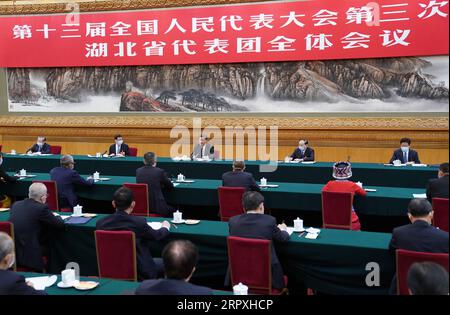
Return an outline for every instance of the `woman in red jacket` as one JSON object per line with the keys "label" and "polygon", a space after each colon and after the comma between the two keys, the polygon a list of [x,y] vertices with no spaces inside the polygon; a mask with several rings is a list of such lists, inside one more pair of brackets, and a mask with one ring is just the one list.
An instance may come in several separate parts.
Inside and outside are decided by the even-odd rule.
{"label": "woman in red jacket", "polygon": [[[357,184],[349,180],[352,176],[351,164],[348,162],[336,162],[333,167],[333,177],[337,180],[333,181],[329,181],[325,186],[322,191],[337,192],[350,192],[357,195],[362,196],[366,196],[366,191],[361,187]],[[361,226],[357,215],[353,208],[352,215],[352,230],[360,230]]]}

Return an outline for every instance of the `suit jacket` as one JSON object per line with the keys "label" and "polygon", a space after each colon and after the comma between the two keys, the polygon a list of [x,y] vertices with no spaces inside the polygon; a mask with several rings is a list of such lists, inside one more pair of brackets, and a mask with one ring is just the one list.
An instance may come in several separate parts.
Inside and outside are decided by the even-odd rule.
{"label": "suit jacket", "polygon": [[239,171],[231,171],[224,174],[223,173],[222,180],[222,185],[225,187],[243,187],[248,191],[260,191],[260,189],[251,173]]}
{"label": "suit jacket", "polygon": [[0,200],[4,199],[4,196],[2,192],[3,191],[2,186],[7,184],[8,183],[17,181],[17,177],[11,176],[8,175],[0,165]]}
{"label": "suit jacket", "polygon": [[[119,152],[123,152],[122,151],[126,154],[124,155],[127,156],[129,155],[129,146],[127,144],[123,143],[122,144]],[[112,144],[109,148],[109,155],[114,154],[116,154],[116,144]]]}
{"label": "suit jacket", "polygon": [[51,146],[45,142],[42,146],[40,151],[39,152],[39,147],[36,142],[30,149],[26,150],[33,152],[31,153],[40,152],[43,154],[49,154],[51,153],[50,148],[51,150]]}
{"label": "suit jacket", "polygon": [[[231,218],[229,222],[229,235],[239,237],[245,238],[262,239],[279,242],[287,242],[290,237],[288,233],[280,230],[277,226],[275,217],[263,214],[243,214]],[[283,276],[284,276],[282,268],[275,251],[274,245],[272,245],[272,284],[274,288],[280,289],[285,288]]]}
{"label": "suit jacket", "polygon": [[206,156],[207,156],[211,159],[215,158],[214,157],[214,148],[211,144],[207,143],[206,143],[204,147],[206,147],[204,149],[205,155],[203,155],[203,150],[200,144],[197,144],[194,148],[192,155],[191,153],[191,158],[194,159],[199,158],[203,158]]}
{"label": "suit jacket", "polygon": [[447,175],[437,179],[431,179],[428,184],[426,192],[427,196],[427,198],[431,203],[433,198],[449,198],[449,176]]}
{"label": "suit jacket", "polygon": [[157,230],[153,230],[147,223],[146,218],[137,216],[130,215],[123,211],[117,211],[116,213],[103,218],[97,221],[96,226],[96,230],[125,231],[131,231],[135,233],[136,245],[136,253],[138,274],[138,278],[140,281],[157,277],[157,273],[156,266],[151,254],[150,249],[151,241],[161,241],[169,235],[169,231],[164,228]]}
{"label": "suit jacket", "polygon": [[48,246],[47,236],[51,229],[64,229],[64,221],[59,217],[54,216],[47,206],[32,199],[26,199],[15,203],[11,206],[9,221],[14,224],[15,246],[17,265],[30,268],[37,271],[43,271],[44,265],[42,258],[46,251]]}
{"label": "suit jacket", "polygon": [[305,161],[314,161],[315,159],[315,153],[313,149],[309,147],[307,147],[304,153],[298,148],[297,147],[293,153],[292,152],[291,158],[295,160],[296,159],[302,159]]}
{"label": "suit jacket", "polygon": [[51,180],[56,181],[58,191],[58,195],[60,207],[67,207],[74,208],[77,204],[77,196],[75,191],[76,185],[80,185],[91,186],[94,184],[94,180],[86,180],[79,175],[77,171],[68,168],[62,167],[54,167],[50,172]]}
{"label": "suit jacket", "polygon": [[134,294],[139,295],[212,295],[212,290],[209,288],[201,286],[198,286],[182,280],[168,279],[160,279],[156,280],[147,280],[141,283]]}
{"label": "suit jacket", "polygon": [[169,216],[173,210],[166,202],[163,193],[163,189],[171,190],[174,187],[171,181],[167,176],[164,170],[157,167],[149,166],[144,166],[136,170],[136,183],[144,183],[148,185],[149,195],[149,203],[151,211],[160,214],[164,216]]}
{"label": "suit jacket", "polygon": [[0,296],[3,295],[46,295],[45,291],[39,291],[27,285],[23,276],[19,274],[12,271],[6,270],[0,270]]}
{"label": "suit jacket", "polygon": [[401,249],[413,251],[435,253],[449,253],[449,234],[432,226],[423,220],[418,220],[411,224],[396,228],[393,230],[392,237],[390,244],[390,249],[392,250]]}
{"label": "suit jacket", "polygon": [[393,152],[393,155],[389,163],[392,164],[394,160],[399,160],[404,164],[408,162],[413,162],[417,164],[419,164],[421,163],[419,157],[418,152],[414,150],[410,149],[408,153],[408,161],[404,161],[403,153],[401,149],[398,149]]}

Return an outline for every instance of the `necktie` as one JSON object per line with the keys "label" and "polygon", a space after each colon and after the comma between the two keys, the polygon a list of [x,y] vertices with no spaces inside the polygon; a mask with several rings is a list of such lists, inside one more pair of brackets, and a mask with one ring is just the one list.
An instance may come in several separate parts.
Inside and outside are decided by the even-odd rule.
{"label": "necktie", "polygon": [[408,162],[407,157],[407,152],[404,152],[404,157],[403,155],[404,161],[404,163],[407,163]]}
{"label": "necktie", "polygon": [[41,152],[41,147],[42,149],[41,145],[38,145],[38,152]]}
{"label": "necktie", "polygon": [[203,153],[204,147],[201,147],[201,159],[203,157]]}

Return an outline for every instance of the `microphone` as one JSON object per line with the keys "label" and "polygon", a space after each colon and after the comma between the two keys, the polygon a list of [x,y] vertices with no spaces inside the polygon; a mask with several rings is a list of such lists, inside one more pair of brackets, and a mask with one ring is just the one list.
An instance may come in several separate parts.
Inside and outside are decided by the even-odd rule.
{"label": "microphone", "polygon": [[347,161],[348,162],[350,163],[351,159],[351,156],[348,156]]}

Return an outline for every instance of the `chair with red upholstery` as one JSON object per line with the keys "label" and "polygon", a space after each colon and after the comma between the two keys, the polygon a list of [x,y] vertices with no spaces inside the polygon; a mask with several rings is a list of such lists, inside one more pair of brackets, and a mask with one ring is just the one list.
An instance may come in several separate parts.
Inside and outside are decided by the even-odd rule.
{"label": "chair with red upholstery", "polygon": [[2,232],[8,234],[13,240],[14,238],[14,228],[13,223],[6,221],[4,222],[0,222],[0,232]]}
{"label": "chair with red upholstery", "polygon": [[62,146],[51,145],[50,148],[50,152],[51,154],[60,155],[62,150]]}
{"label": "chair with red upholstery", "polygon": [[322,212],[323,228],[340,229],[351,230],[352,226],[352,216],[353,194],[349,192],[334,192],[322,191]]}
{"label": "chair with red upholstery", "polygon": [[449,199],[443,198],[433,198],[432,201],[433,209],[434,213],[433,218],[433,225],[438,228],[447,232],[449,231]]}
{"label": "chair with red upholstery", "polygon": [[0,143],[0,153],[2,149],[2,145]]}
{"label": "chair with red upholstery", "polygon": [[50,181],[45,180],[41,181],[33,181],[33,183],[42,183],[46,186],[48,195],[47,198],[47,202],[48,208],[52,211],[59,211],[58,197],[58,193],[57,186],[55,181]]}
{"label": "chair with red upholstery", "polygon": [[154,215],[150,215],[149,207],[148,186],[147,184],[124,183],[123,186],[128,188],[132,190],[134,196],[135,206],[133,212],[131,213],[132,215],[141,216],[156,216]]}
{"label": "chair with red upholstery", "polygon": [[245,213],[244,212],[242,201],[242,197],[245,192],[245,188],[239,187],[224,187],[222,186],[218,188],[219,200],[219,205],[221,221],[227,222],[231,217]]}
{"label": "chair with red upholstery", "polygon": [[136,157],[138,152],[138,149],[133,147],[129,147],[129,156]]}
{"label": "chair with red upholstery", "polygon": [[[249,293],[256,294],[262,294],[275,295],[288,293],[287,287],[281,291],[272,288],[271,245],[271,241],[259,239],[252,239],[229,236],[227,239],[230,276],[232,286],[242,283],[249,287]],[[285,284],[287,286],[287,277],[284,276]]]}
{"label": "chair with red upholstery", "polygon": [[396,252],[397,291],[397,294],[402,295],[409,295],[409,292],[407,282],[407,278],[408,272],[412,264],[419,262],[433,262],[438,264],[445,268],[448,272],[449,268],[449,253],[428,253],[411,251],[399,249]]}
{"label": "chair with red upholstery", "polygon": [[130,231],[109,231],[97,230],[95,233],[95,240],[97,257],[98,269],[100,278],[107,278],[123,280],[137,281],[137,271],[136,248],[135,234]]}

